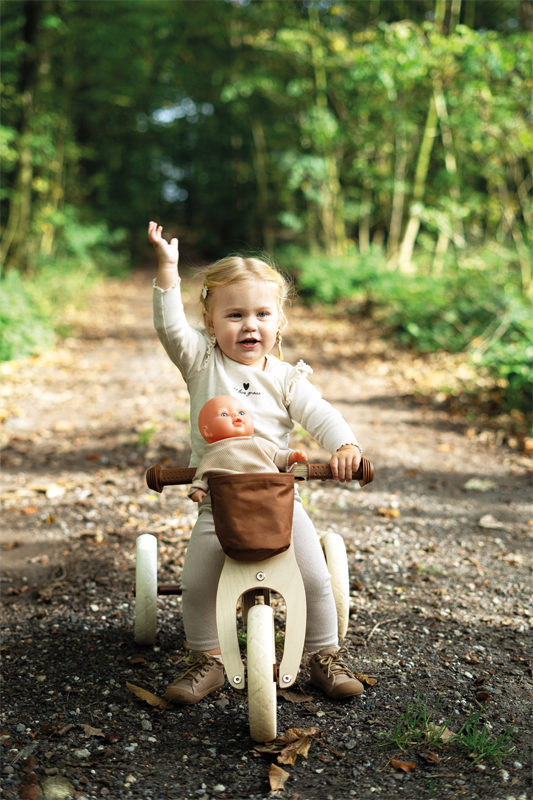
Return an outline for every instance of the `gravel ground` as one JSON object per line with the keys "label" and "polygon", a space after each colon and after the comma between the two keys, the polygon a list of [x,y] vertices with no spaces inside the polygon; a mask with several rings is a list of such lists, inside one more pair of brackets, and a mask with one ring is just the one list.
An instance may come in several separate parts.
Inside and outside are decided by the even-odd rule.
{"label": "gravel ground", "polygon": [[[228,684],[204,702],[186,709],[153,707],[127,690],[127,682],[161,697],[185,656],[180,598],[160,598],[156,646],[139,648],[133,641],[134,540],[140,532],[158,536],[160,581],[178,583],[195,510],[180,487],[155,496],[143,483],[149,464],[184,465],[188,459],[188,406],[184,385],[155,339],[150,323],[150,277],[140,272],[125,282],[109,281],[98,290],[88,311],[72,316],[73,336],[51,354],[2,367],[3,434],[2,641],[4,688],[0,729],[3,798],[200,798],[270,798],[268,770],[276,757],[257,751],[248,733],[246,693],[234,693]],[[398,393],[406,374],[404,355],[373,337],[364,352],[347,346],[346,324],[297,307],[285,355],[291,362],[303,357],[315,370],[311,379],[356,429],[377,472],[369,487],[307,484],[301,492],[319,533],[333,529],[344,537],[349,555],[352,601],[347,660],[365,678],[365,695],[342,703],[331,702],[309,684],[304,666],[295,691],[278,697],[278,730],[318,728],[307,758],[298,757],[280,794],[293,800],[364,798],[469,798],[530,800],[531,795],[531,558],[530,457],[505,443],[505,436]],[[482,709],[481,719],[493,740],[513,725],[521,734],[500,766],[486,759],[478,766],[455,744],[386,749],[379,745],[418,697],[426,700],[435,720],[457,733],[470,713]],[[297,429],[292,443],[304,445],[313,461],[326,461],[326,454]],[[394,767],[392,760],[416,765],[410,772]],[[276,617],[283,623],[283,606],[276,605]]]}

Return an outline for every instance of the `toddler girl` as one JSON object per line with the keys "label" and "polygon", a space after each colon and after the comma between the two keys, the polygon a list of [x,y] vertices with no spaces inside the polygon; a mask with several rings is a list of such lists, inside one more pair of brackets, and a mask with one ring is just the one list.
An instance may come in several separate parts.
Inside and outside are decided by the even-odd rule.
{"label": "toddler girl", "polygon": [[[257,258],[226,257],[205,269],[201,300],[205,328],[193,329],[187,322],[181,302],[178,269],[178,239],[167,242],[162,236],[162,227],[151,221],[147,232],[160,262],[154,285],[154,322],[160,341],[185,380],[191,399],[191,465],[198,466],[207,446],[198,427],[199,411],[208,400],[223,394],[246,400],[246,408],[255,422],[255,434],[286,450],[294,421],[301,424],[332,456],[330,462],[333,477],[342,482],[351,480],[359,465],[362,451],[353,432],[340,415],[306,379],[313,370],[300,360],[295,367],[281,360],[281,335],[286,323],[283,307],[291,292],[291,284],[274,268]],[[179,704],[194,704],[225,684],[217,634],[215,611],[216,592],[225,557],[215,533],[209,493],[202,501],[186,554],[182,583],[183,624],[191,654],[186,670],[168,687],[165,697]],[[294,550],[306,590],[307,614],[305,648],[310,654],[311,682],[335,700],[363,693],[363,687],[342,661],[338,644],[336,610],[327,567],[314,526],[304,510],[296,490],[293,523]],[[279,360],[269,354],[277,343]]]}

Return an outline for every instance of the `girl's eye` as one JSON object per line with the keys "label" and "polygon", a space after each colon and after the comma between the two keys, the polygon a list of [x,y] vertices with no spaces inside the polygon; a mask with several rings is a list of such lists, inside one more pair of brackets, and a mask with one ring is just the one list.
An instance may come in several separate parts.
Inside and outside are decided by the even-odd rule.
{"label": "girl's eye", "polygon": [[261,317],[267,317],[269,316],[269,312],[263,311],[265,312],[259,312],[258,316]]}
{"label": "girl's eye", "polygon": [[221,417],[227,417],[227,413],[221,413]]}

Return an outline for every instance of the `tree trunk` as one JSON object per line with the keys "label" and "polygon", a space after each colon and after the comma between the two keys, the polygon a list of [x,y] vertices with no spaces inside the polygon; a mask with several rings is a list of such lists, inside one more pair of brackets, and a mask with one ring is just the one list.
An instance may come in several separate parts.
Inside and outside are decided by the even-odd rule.
{"label": "tree trunk", "polygon": [[387,257],[391,258],[397,253],[400,241],[405,193],[405,184],[407,157],[404,135],[397,131],[396,136],[396,154],[394,184],[390,227],[387,248]]}
{"label": "tree trunk", "polygon": [[423,199],[433,144],[436,133],[437,113],[434,96],[432,95],[430,101],[424,132],[422,140],[415,174],[410,215],[406,231],[402,242],[398,265],[400,270],[407,272],[412,269],[411,263],[414,247],[420,226],[421,204]]}
{"label": "tree trunk", "polygon": [[460,19],[461,5],[461,0],[452,0],[451,5],[450,15],[449,32],[453,32],[457,24],[459,24]]}
{"label": "tree trunk", "polygon": [[370,244],[370,229],[371,191],[368,189],[363,189],[361,201],[361,219],[359,225],[359,247],[361,254],[368,252]]}
{"label": "tree trunk", "polygon": [[25,6],[26,22],[24,30],[24,39],[28,50],[22,73],[22,117],[20,126],[19,151],[20,155],[12,192],[8,218],[0,247],[0,264],[15,266],[22,270],[27,266],[24,259],[27,240],[27,231],[31,209],[33,172],[31,146],[31,126],[33,115],[33,98],[37,84],[38,72],[42,56],[38,48],[38,24],[43,11],[43,3],[27,0]]}
{"label": "tree trunk", "polygon": [[471,29],[475,29],[475,6],[476,0],[468,0],[465,4],[464,23],[467,26]]}
{"label": "tree trunk", "polygon": [[254,165],[256,174],[257,188],[257,199],[258,211],[262,226],[263,243],[265,250],[269,253],[273,253],[274,249],[274,236],[270,220],[268,209],[268,180],[266,166],[268,156],[263,126],[259,118],[252,119],[252,131],[255,145],[254,160]]}

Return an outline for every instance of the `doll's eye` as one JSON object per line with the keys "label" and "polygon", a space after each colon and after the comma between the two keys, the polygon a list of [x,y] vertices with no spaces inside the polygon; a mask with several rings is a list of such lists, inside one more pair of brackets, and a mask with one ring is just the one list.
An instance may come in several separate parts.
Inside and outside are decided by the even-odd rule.
{"label": "doll's eye", "polygon": [[227,413],[221,413],[221,417],[226,417],[228,416]]}
{"label": "doll's eye", "polygon": [[247,412],[241,411],[237,413],[241,416],[245,416],[245,413]]}

